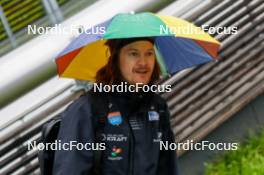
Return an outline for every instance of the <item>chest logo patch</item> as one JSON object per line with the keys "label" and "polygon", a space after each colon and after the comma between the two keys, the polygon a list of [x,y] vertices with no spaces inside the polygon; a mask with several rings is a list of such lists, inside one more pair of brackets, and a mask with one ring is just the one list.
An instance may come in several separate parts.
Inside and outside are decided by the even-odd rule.
{"label": "chest logo patch", "polygon": [[148,117],[149,121],[158,121],[159,119],[159,113],[155,111],[148,111]]}
{"label": "chest logo patch", "polygon": [[117,111],[118,112],[112,112],[108,113],[107,118],[108,118],[108,122],[113,125],[119,125],[123,122],[122,121],[121,113]]}
{"label": "chest logo patch", "polygon": [[112,147],[110,156],[108,156],[108,160],[110,160],[114,161],[118,160],[118,161],[123,159],[123,157],[119,155],[122,153],[122,148],[115,146],[113,147]]}

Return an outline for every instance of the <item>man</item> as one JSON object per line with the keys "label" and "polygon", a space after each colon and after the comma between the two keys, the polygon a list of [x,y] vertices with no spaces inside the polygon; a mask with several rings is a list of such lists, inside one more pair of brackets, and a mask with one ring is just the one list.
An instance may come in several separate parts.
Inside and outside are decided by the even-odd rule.
{"label": "man", "polygon": [[[96,128],[93,119],[100,117],[93,114],[92,109],[91,98],[107,98],[108,112],[104,117],[105,119],[100,141],[105,144],[105,148],[100,155],[99,163],[94,161],[96,156],[96,151],[75,149],[70,151],[56,151],[55,155],[53,175],[91,175],[96,173],[102,175],[178,175],[177,159],[176,152],[172,150],[160,150],[160,141],[171,143],[174,142],[174,138],[169,121],[170,115],[165,101],[159,96],[152,92],[124,92],[120,93],[111,91],[110,93],[102,92],[90,92],[81,97],[77,100],[65,111],[58,138],[63,144],[74,140],[80,143],[92,143],[96,142]],[[159,78],[160,72],[153,47],[154,42],[153,38],[133,38],[129,39],[121,39],[109,40],[105,43],[109,48],[110,52],[110,56],[106,65],[97,72],[96,79],[96,83],[101,83],[105,85],[117,85],[125,81],[127,85],[153,85]]]}

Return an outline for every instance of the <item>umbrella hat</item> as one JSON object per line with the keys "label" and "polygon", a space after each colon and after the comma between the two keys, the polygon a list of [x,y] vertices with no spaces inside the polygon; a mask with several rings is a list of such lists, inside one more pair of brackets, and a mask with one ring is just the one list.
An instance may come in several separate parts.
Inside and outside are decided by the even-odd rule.
{"label": "umbrella hat", "polygon": [[110,54],[105,42],[110,39],[116,39],[140,37],[150,37],[154,38],[154,48],[156,53],[156,57],[161,69],[163,75],[166,74],[172,74],[187,68],[206,63],[215,59],[220,45],[218,41],[205,32],[200,28],[189,22],[179,18],[171,16],[156,15],[148,12],[133,14],[118,14],[106,21],[90,28],[81,34],[70,43],[58,56],[55,60],[58,70],[59,76],[83,80],[94,81],[97,71],[106,64]]}

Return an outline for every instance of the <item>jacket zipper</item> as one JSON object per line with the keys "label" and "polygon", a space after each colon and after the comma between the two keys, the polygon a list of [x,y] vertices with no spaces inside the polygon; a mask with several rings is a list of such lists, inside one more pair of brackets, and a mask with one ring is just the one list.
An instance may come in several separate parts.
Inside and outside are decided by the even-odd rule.
{"label": "jacket zipper", "polygon": [[128,175],[133,175],[134,161],[134,137],[131,126],[130,125],[129,120],[128,122],[129,127],[130,131],[129,144],[130,151],[129,149],[129,168]]}

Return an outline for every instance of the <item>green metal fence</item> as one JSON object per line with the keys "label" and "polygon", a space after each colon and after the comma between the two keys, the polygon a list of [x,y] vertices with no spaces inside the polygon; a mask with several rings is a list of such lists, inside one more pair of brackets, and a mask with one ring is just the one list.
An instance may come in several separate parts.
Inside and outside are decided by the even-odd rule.
{"label": "green metal fence", "polygon": [[82,0],[78,1],[70,0],[0,0],[0,56],[10,51],[20,45],[24,43],[35,36],[26,35],[27,26],[34,24],[38,26],[51,26],[59,23],[63,21],[64,19],[69,17],[96,1],[97,0]]}

